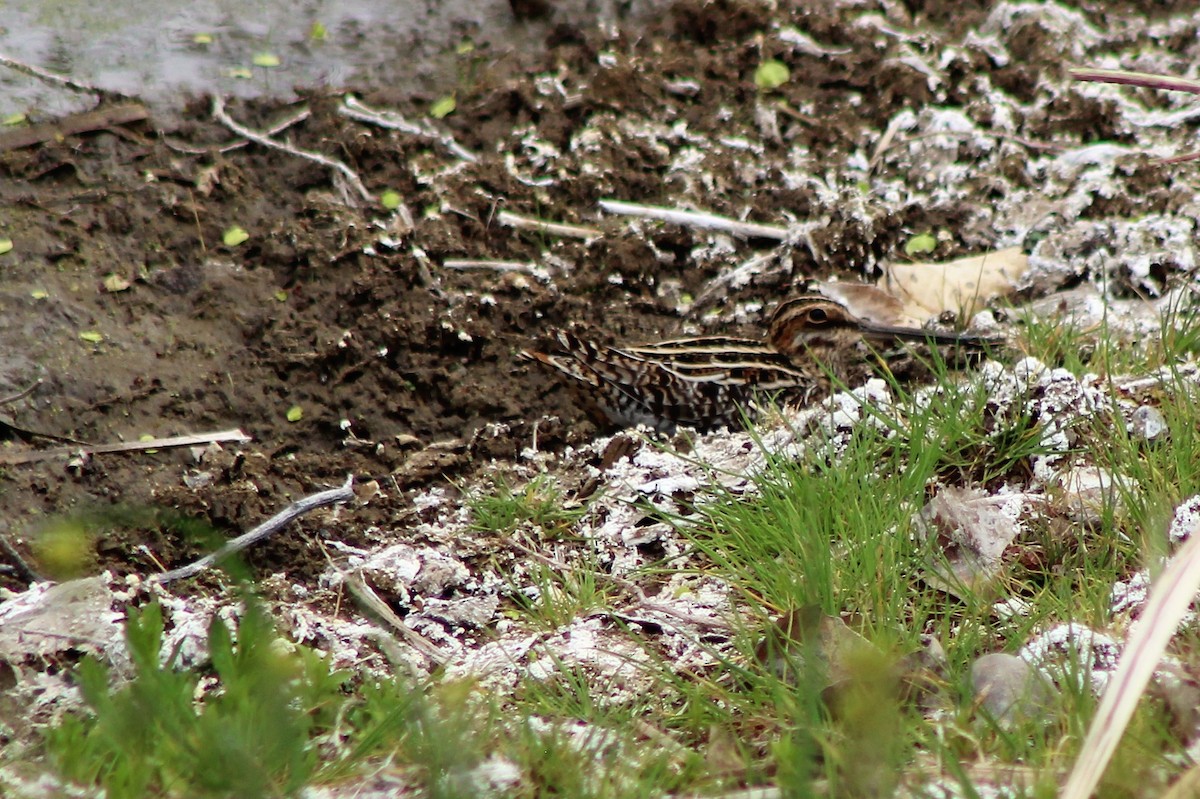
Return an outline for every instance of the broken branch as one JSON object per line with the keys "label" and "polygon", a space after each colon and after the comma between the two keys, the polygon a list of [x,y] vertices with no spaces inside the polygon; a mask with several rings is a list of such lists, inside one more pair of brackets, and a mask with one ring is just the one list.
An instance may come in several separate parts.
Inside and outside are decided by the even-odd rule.
{"label": "broken branch", "polygon": [[352,95],[346,95],[339,109],[339,113],[352,119],[385,128],[437,142],[452,154],[464,161],[474,163],[478,161],[477,156],[464,148],[449,134],[438,130],[425,120],[420,123],[409,122],[403,115],[395,111],[374,109],[367,106]]}
{"label": "broken branch", "polygon": [[312,161],[341,174],[366,202],[374,202],[375,198],[367,189],[355,171],[341,161],[323,155],[274,140],[263,134],[248,128],[234,121],[226,112],[223,98],[214,94],[212,104],[212,112],[215,119],[238,135],[270,149],[275,149],[296,157]]}
{"label": "broken branch", "polygon": [[655,219],[687,227],[724,231],[748,238],[762,238],[784,241],[788,239],[789,231],[783,227],[742,222],[729,218],[707,213],[629,203],[613,200],[599,200],[600,207],[609,213]]}
{"label": "broken branch", "polygon": [[151,581],[162,584],[194,576],[210,568],[213,564],[270,536],[298,517],[321,507],[351,500],[354,496],[352,488],[353,476],[349,475],[342,486],[305,497],[297,501],[250,531],[229,541],[217,550],[189,565],[150,577]]}
{"label": "broken branch", "polygon": [[235,442],[244,442],[252,439],[239,429],[208,433],[192,434],[142,441],[100,445],[89,445],[85,444],[30,452],[0,453],[0,465],[14,465],[37,462],[62,457],[140,451],[181,447],[212,443]]}
{"label": "broken branch", "polygon": [[501,211],[496,218],[499,223],[516,229],[531,230],[544,234],[565,237],[585,239],[595,238],[601,236],[601,231],[595,228],[568,224],[547,222],[539,219],[520,216],[506,211]]}
{"label": "broken branch", "polygon": [[1165,75],[1118,70],[1086,68],[1072,68],[1068,72],[1073,79],[1088,82],[1097,82],[1130,85],[1159,90],[1172,90],[1200,94],[1200,81]]}

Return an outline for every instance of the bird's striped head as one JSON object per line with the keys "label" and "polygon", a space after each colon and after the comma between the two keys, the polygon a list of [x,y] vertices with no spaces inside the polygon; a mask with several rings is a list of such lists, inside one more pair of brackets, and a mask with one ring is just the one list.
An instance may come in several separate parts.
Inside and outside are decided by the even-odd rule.
{"label": "bird's striped head", "polygon": [[768,340],[775,349],[794,360],[813,358],[825,363],[838,360],[842,354],[850,352],[856,343],[864,339],[888,343],[906,340],[921,341],[936,345],[941,344],[980,345],[989,341],[975,336],[941,333],[917,327],[888,325],[866,320],[854,315],[843,305],[819,294],[807,294],[785,300],[774,311],[768,327]]}

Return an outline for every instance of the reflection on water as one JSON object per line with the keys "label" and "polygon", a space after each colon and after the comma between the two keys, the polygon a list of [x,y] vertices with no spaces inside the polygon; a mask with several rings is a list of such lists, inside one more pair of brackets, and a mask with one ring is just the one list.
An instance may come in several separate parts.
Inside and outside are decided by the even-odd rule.
{"label": "reflection on water", "polygon": [[[538,48],[552,25],[566,20],[588,29],[601,20],[623,18],[628,7],[647,8],[657,3],[614,0],[553,0],[554,18],[544,21],[517,21],[507,0],[160,0],[151,4],[143,0],[0,0],[0,54],[110,90],[165,104],[173,103],[182,95],[216,92],[237,96],[288,96],[294,86],[397,86],[432,92],[449,90],[455,81],[453,52],[466,38],[504,50]],[[79,110],[93,103],[0,66],[0,116],[26,111],[41,117]],[[280,59],[278,68],[254,66],[255,55],[270,54]]]}

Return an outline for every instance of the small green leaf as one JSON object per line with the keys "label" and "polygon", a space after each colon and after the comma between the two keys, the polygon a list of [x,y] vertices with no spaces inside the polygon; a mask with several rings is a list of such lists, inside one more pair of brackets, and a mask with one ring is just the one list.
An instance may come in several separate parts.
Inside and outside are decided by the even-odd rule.
{"label": "small green leaf", "polygon": [[101,343],[104,339],[103,335],[96,331],[81,331],[79,334],[79,338],[84,341],[89,343],[96,344]]}
{"label": "small green leaf", "polygon": [[103,278],[103,286],[105,290],[110,293],[114,293],[128,290],[131,286],[131,282],[124,276],[114,273],[110,273]]}
{"label": "small green leaf", "polygon": [[215,41],[211,33],[195,33],[192,38],[192,43],[200,45],[208,45]]}
{"label": "small green leaf", "polygon": [[37,300],[41,300],[46,299],[50,296],[46,290],[42,289],[35,289],[31,291],[30,295],[33,299]]}
{"label": "small green leaf", "polygon": [[328,31],[325,25],[318,21],[314,21],[310,27],[308,36],[311,41],[325,41],[328,35]]}
{"label": "small green leaf", "polygon": [[906,255],[911,256],[930,253],[936,249],[937,241],[935,236],[931,233],[922,233],[913,237],[905,244],[904,251]]}
{"label": "small green leaf", "polygon": [[455,110],[456,106],[456,99],[454,95],[447,95],[434,102],[429,111],[430,116],[436,119],[441,119],[447,116]]}
{"label": "small green leaf", "polygon": [[475,50],[475,44],[470,38],[466,38],[456,46],[456,54],[461,56],[469,54]]}
{"label": "small green leaf", "polygon": [[380,194],[380,203],[385,210],[395,210],[400,206],[402,198],[398,191],[390,190],[386,190]]}
{"label": "small green leaf", "polygon": [[14,126],[26,123],[27,121],[27,116],[23,113],[18,112],[7,115],[0,119],[0,124],[7,126]]}
{"label": "small green leaf", "polygon": [[4,238],[0,240],[0,255],[7,253],[13,249],[14,245],[11,239]]}
{"label": "small green leaf", "polygon": [[303,417],[303,411],[301,407],[296,404],[288,409],[286,416],[287,421],[294,423],[301,420]]}
{"label": "small green leaf", "polygon": [[287,291],[282,289],[275,292],[273,296],[276,301],[281,302],[286,302],[289,296]]}
{"label": "small green leaf", "polygon": [[787,66],[778,60],[768,59],[760,64],[755,73],[754,80],[757,87],[762,90],[769,91],[777,88],[790,80],[790,72]]}
{"label": "small green leaf", "polygon": [[226,246],[234,247],[238,246],[247,241],[250,237],[247,231],[240,227],[235,225],[225,230],[223,234],[223,241]]}
{"label": "small green leaf", "polygon": [[252,56],[252,64],[257,67],[268,68],[272,68],[280,66],[281,61],[275,54],[268,52],[260,52]]}
{"label": "small green leaf", "polygon": [[249,79],[253,77],[253,73],[249,68],[243,67],[233,67],[228,70],[229,77],[236,79]]}

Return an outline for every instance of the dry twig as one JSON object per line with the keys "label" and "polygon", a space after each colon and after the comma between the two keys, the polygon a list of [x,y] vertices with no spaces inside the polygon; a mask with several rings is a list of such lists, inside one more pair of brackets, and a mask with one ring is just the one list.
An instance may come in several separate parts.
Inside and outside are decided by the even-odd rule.
{"label": "dry twig", "polygon": [[339,113],[357,121],[375,125],[437,142],[452,154],[464,161],[474,163],[478,161],[478,157],[463,147],[449,134],[439,130],[426,120],[416,123],[411,122],[398,112],[391,110],[381,110],[368,107],[352,95],[346,95],[339,109]]}
{"label": "dry twig", "polygon": [[48,83],[65,88],[75,92],[114,97],[122,96],[117,93],[75,80],[66,76],[47,71],[41,68],[0,55],[0,66],[4,66]]}
{"label": "dry twig", "polygon": [[450,657],[407,625],[378,595],[358,574],[347,573],[339,569],[350,592],[372,613],[385,622],[401,636],[404,641],[420,652],[436,665],[443,666],[449,661]]}
{"label": "dry twig", "polygon": [[139,103],[124,103],[115,105],[109,105],[41,124],[13,128],[0,133],[0,153],[57,140],[66,137],[101,130],[105,130],[146,119],[149,115],[147,108]]}
{"label": "dry twig", "polygon": [[6,397],[0,398],[0,406],[11,404],[25,398],[31,394],[43,383],[43,379],[39,378],[26,388],[12,395]]}
{"label": "dry twig", "polygon": [[1073,79],[1086,82],[1098,82],[1131,85],[1157,90],[1172,90],[1200,94],[1200,81],[1165,75],[1118,70],[1087,68],[1072,68],[1068,72]]}
{"label": "dry twig", "polygon": [[[193,155],[206,155],[214,152],[221,153],[227,153],[248,146],[251,142],[245,138],[238,138],[224,144],[207,147],[199,147],[177,141],[164,136],[163,141],[166,146],[176,151]],[[302,107],[294,114],[284,119],[263,132],[265,136],[274,136],[293,126],[310,118],[311,110],[307,107]]]}
{"label": "dry twig", "polygon": [[[1181,91],[1200,95],[1200,81],[1192,80],[1173,76],[1129,71],[1088,68],[1074,68],[1069,70],[1069,74],[1073,79],[1086,82],[1097,82],[1136,86],[1156,90]],[[1161,159],[1158,162],[1165,164],[1175,164],[1200,159],[1200,151]]]}
{"label": "dry twig", "polygon": [[702,212],[629,203],[613,200],[599,200],[600,207],[609,213],[655,219],[683,226],[722,231],[749,238],[762,238],[784,241],[790,236],[788,228],[776,226],[742,222],[730,218]]}
{"label": "dry twig", "polygon": [[162,584],[194,576],[210,568],[213,564],[270,536],[298,517],[321,507],[351,500],[355,497],[352,488],[353,478],[350,474],[342,486],[310,495],[297,501],[250,531],[229,541],[217,550],[189,565],[150,577],[151,581]]}
{"label": "dry twig", "polygon": [[333,170],[344,177],[365,202],[374,202],[375,198],[367,189],[355,171],[341,161],[310,151],[277,141],[259,132],[250,129],[234,121],[227,113],[223,99],[218,95],[213,95],[212,112],[215,119],[238,135],[267,148],[281,151],[290,155],[315,162]]}
{"label": "dry twig", "polygon": [[1114,752],[1168,644],[1178,628],[1200,586],[1200,524],[1191,529],[1190,537],[1175,554],[1151,587],[1149,598],[1127,640],[1116,670],[1108,684],[1072,771],[1060,796],[1064,799],[1089,799]]}
{"label": "dry twig", "polygon": [[[62,457],[129,452],[192,446],[201,444],[250,441],[250,437],[239,429],[208,433],[192,434],[132,442],[98,445],[84,444],[30,452],[0,453],[0,465],[13,465],[36,462]],[[45,435],[39,433],[33,435]]]}
{"label": "dry twig", "polygon": [[543,234],[571,238],[590,239],[599,237],[602,232],[596,228],[560,223],[547,222],[539,219],[520,216],[503,210],[495,217],[500,224],[518,229],[535,231]]}
{"label": "dry twig", "polygon": [[536,265],[528,262],[503,261],[498,260],[447,260],[443,262],[443,268],[457,270],[489,270],[501,272],[521,272],[533,274],[537,271]]}

